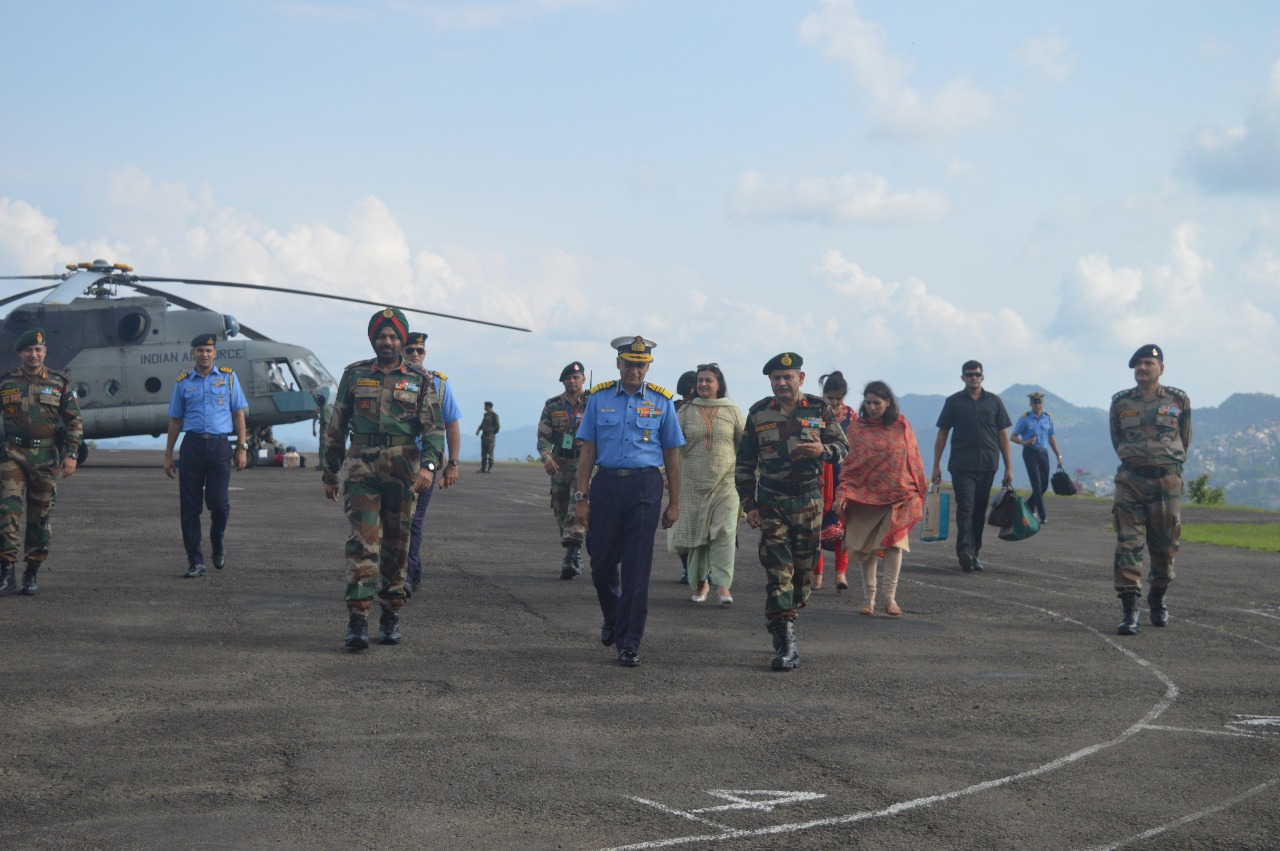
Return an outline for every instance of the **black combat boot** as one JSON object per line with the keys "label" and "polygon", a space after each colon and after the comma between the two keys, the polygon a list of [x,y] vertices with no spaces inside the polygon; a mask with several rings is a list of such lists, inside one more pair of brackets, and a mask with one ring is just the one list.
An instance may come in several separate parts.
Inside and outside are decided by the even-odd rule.
{"label": "black combat boot", "polygon": [[34,596],[38,593],[37,574],[41,565],[33,563],[27,563],[22,579],[21,594],[25,596]]}
{"label": "black combat boot", "polygon": [[1170,619],[1170,612],[1164,601],[1164,597],[1167,589],[1153,587],[1149,592],[1148,599],[1150,622],[1153,627],[1163,627],[1167,625]]}
{"label": "black combat boot", "polygon": [[799,667],[800,661],[796,646],[794,622],[782,619],[776,619],[770,622],[770,630],[773,634],[774,640],[774,646],[777,653],[771,662],[771,668],[776,671],[787,671]]}
{"label": "black combat boot", "polygon": [[368,616],[359,614],[353,613],[349,617],[348,630],[345,639],[345,645],[349,648],[359,650],[367,649],[369,645],[368,626]]}
{"label": "black combat boot", "polygon": [[565,580],[573,580],[578,574],[574,566],[574,545],[566,545],[564,548],[564,554],[562,560],[560,579]]}
{"label": "black combat boot", "polygon": [[400,617],[397,612],[393,612],[384,604],[380,604],[381,610],[379,625],[379,643],[385,645],[395,645],[399,643],[402,637],[399,628]]}
{"label": "black combat boot", "polygon": [[13,590],[15,586],[15,567],[14,563],[8,562],[0,562],[0,595],[6,594]]}
{"label": "black combat boot", "polygon": [[575,542],[571,546],[573,565],[576,576],[584,574],[584,568],[582,550],[582,543]]}
{"label": "black combat boot", "polygon": [[1120,596],[1123,608],[1123,618],[1118,627],[1118,635],[1137,635],[1140,630],[1140,619],[1139,596],[1138,592],[1129,592]]}

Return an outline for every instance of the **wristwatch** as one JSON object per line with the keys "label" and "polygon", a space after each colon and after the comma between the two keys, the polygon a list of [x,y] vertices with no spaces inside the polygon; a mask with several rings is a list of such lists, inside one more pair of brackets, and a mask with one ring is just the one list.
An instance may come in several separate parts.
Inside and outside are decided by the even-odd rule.
{"label": "wristwatch", "polygon": [[438,466],[432,461],[428,461],[422,466],[430,472],[435,472]]}
{"label": "wristwatch", "polygon": [[241,450],[246,450],[246,452],[250,445],[246,442],[238,442],[235,448]]}
{"label": "wristwatch", "polygon": [[454,459],[451,459],[447,462],[446,466],[451,466],[456,467],[460,466],[458,460]]}
{"label": "wristwatch", "polygon": [[589,501],[588,494],[586,493],[575,491],[573,495],[575,502]]}

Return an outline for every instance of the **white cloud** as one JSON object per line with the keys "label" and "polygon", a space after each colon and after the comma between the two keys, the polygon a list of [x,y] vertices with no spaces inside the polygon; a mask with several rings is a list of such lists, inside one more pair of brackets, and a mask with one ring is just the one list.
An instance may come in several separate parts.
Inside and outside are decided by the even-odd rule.
{"label": "white cloud", "polygon": [[931,95],[923,94],[908,83],[913,63],[891,53],[887,46],[887,37],[882,27],[861,17],[852,0],[821,0],[822,9],[801,22],[800,33],[806,43],[820,48],[826,57],[847,67],[871,114],[885,131],[896,135],[934,137],[972,129],[986,125],[996,113],[994,98],[990,93],[962,78],[946,81]]}
{"label": "white cloud", "polygon": [[971,162],[953,158],[948,165],[946,171],[947,180],[977,184],[982,183],[982,177],[978,166]]}
{"label": "white cloud", "polygon": [[844,175],[836,178],[816,178],[796,180],[766,177],[756,172],[747,172],[739,177],[729,202],[729,215],[738,220],[767,219],[788,219],[837,224],[880,222],[917,222],[934,220],[946,213],[948,204],[945,196],[931,190],[891,191],[886,178],[868,173]]}
{"label": "white cloud", "polygon": [[1206,129],[1198,135],[1186,157],[1186,167],[1199,185],[1211,191],[1228,192],[1272,192],[1280,190],[1280,60],[1272,66],[1267,86],[1256,99],[1242,125],[1222,130]]}
{"label": "white cloud", "polygon": [[391,0],[386,5],[391,11],[415,16],[440,29],[478,29],[504,26],[576,9],[613,9],[617,4],[612,0],[510,0],[487,2],[476,0]]}
{"label": "white cloud", "polygon": [[1074,67],[1075,55],[1069,52],[1067,40],[1057,32],[1040,37],[1028,38],[1021,44],[1015,53],[1015,58],[1026,67],[1054,81],[1060,82],[1069,77]]}

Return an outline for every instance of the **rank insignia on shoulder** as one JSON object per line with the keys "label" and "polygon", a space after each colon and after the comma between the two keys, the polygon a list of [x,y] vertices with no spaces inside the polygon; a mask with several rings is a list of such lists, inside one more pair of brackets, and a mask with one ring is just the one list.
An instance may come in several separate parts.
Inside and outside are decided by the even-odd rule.
{"label": "rank insignia on shoulder", "polygon": [[447,376],[442,373],[438,371],[432,370],[429,374],[443,382],[448,381]]}
{"label": "rank insignia on shoulder", "polygon": [[673,398],[672,392],[658,385],[651,383],[647,383],[646,385],[649,389],[662,395],[669,400]]}
{"label": "rank insignia on shoulder", "polygon": [[233,372],[233,368],[225,366],[219,366],[219,371],[223,373],[230,374]]}
{"label": "rank insignia on shoulder", "polygon": [[183,371],[177,376],[176,381],[180,382],[184,380],[191,374],[189,371]]}
{"label": "rank insignia on shoulder", "polygon": [[619,382],[615,379],[597,384],[591,388],[590,392],[593,393],[614,387]]}

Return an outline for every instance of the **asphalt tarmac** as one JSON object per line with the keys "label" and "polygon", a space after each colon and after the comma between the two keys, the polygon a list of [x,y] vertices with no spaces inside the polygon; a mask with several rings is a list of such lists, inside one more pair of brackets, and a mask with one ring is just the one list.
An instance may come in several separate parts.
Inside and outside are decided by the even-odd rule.
{"label": "asphalt tarmac", "polygon": [[[325,501],[315,469],[256,469],[233,475],[227,570],[187,581],[178,525],[178,488],[162,472],[159,452],[100,452],[59,490],[52,553],[37,596],[0,598],[3,736],[0,740],[0,847],[29,849],[382,848],[466,849],[775,848],[1259,849],[1280,847],[1280,604],[1274,556],[1190,543],[1182,546],[1168,627],[1117,637],[1120,608],[1112,592],[1109,502],[1051,497],[1049,525],[1028,542],[1007,543],[987,534],[982,575],[958,571],[951,543],[912,543],[898,595],[905,617],[859,616],[860,588],[837,595],[831,576],[798,620],[800,670],[772,673],[756,533],[742,525],[732,608],[693,603],[660,531],[641,668],[623,669],[598,641],[599,613],[588,579],[559,580],[560,549],[540,467],[502,464],[485,476],[468,463],[456,488],[436,494],[427,516],[427,581],[403,613],[403,644],[353,653],[342,646],[345,520],[339,506]],[[1277,514],[1215,510],[1214,521],[1277,522]]]}

